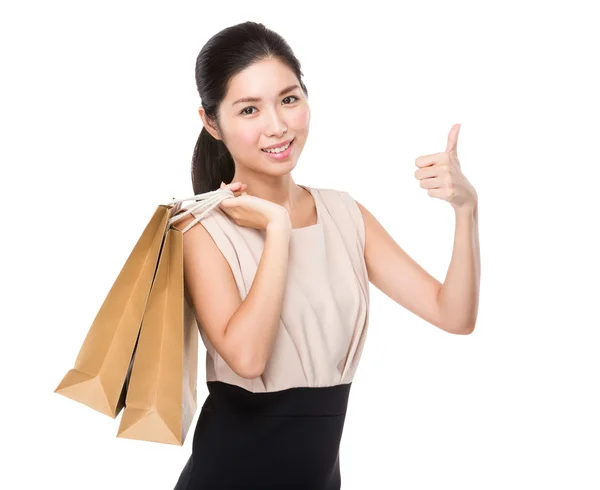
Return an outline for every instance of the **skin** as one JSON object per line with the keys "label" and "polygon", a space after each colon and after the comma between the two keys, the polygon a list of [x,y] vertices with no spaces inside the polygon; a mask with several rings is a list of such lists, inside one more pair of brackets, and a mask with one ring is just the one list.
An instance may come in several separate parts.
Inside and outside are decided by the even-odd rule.
{"label": "skin", "polygon": [[[232,181],[245,184],[243,190],[249,194],[275,203],[287,209],[294,228],[308,225],[316,220],[312,197],[294,182],[291,173],[296,166],[308,137],[310,122],[310,107],[295,75],[289,68],[276,59],[269,59],[254,64],[237,74],[230,82],[227,93],[220,107],[218,126],[208,119],[202,106],[198,110],[205,128],[215,138],[224,141],[235,162],[235,174]],[[292,154],[283,162],[274,161],[260,149],[294,138]],[[234,105],[236,100],[249,96],[263,99],[258,102],[241,102]],[[280,90],[293,85],[298,87],[280,95]]]}
{"label": "skin", "polygon": [[450,131],[445,151],[418,157],[414,162],[418,168],[414,176],[430,197],[441,199],[451,204],[455,212],[455,237],[451,262],[443,284],[429,274],[401,248],[373,215],[361,204],[357,202],[364,219],[366,231],[365,258],[370,282],[396,302],[426,321],[448,333],[465,335],[474,332],[477,317],[479,297],[480,264],[478,228],[478,199],[476,191],[463,174],[457,154],[457,146],[460,124],[454,124]]}
{"label": "skin", "polygon": [[[310,118],[309,102],[299,87],[284,93],[282,89],[299,83],[292,71],[277,60],[270,59],[254,64],[236,75],[230,82],[226,96],[220,107],[218,126],[209,120],[201,106],[198,111],[205,128],[214,138],[223,140],[235,161],[235,176],[228,186],[234,193],[237,199],[225,199],[220,203],[241,225],[267,229],[264,251],[253,282],[245,300],[241,300],[235,281],[227,262],[204,227],[195,225],[184,236],[184,263],[186,282],[199,321],[214,347],[231,368],[242,377],[250,379],[260,376],[264,370],[277,334],[288,261],[289,241],[292,228],[310,226],[316,222],[316,211],[312,195],[294,183],[291,175],[308,137]],[[418,157],[415,177],[430,196],[448,201],[456,211],[456,229],[452,259],[444,284],[436,280],[407,254],[366,207],[356,201],[364,220],[366,238],[364,256],[370,282],[394,301],[436,327],[453,334],[470,334],[475,327],[479,293],[479,257],[477,195],[462,173],[456,152],[459,124],[451,128],[445,152]],[[295,137],[294,150],[287,160],[280,162],[271,160],[260,149]],[[250,96],[262,100],[232,105],[235,100]],[[180,220],[176,227],[182,229],[192,218]],[[284,219],[277,209],[286,210]]]}

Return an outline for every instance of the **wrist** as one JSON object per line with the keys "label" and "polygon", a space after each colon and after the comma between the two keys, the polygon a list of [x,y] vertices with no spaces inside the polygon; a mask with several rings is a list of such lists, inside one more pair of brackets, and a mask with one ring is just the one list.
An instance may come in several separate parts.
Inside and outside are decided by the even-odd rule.
{"label": "wrist", "polygon": [[475,204],[462,205],[464,206],[456,207],[454,209],[456,213],[457,214],[471,216],[475,216],[477,212],[478,207],[478,203],[473,203]]}
{"label": "wrist", "polygon": [[268,223],[266,227],[266,231],[269,232],[287,233],[291,233],[292,227],[291,221],[287,212],[281,214],[271,219]]}

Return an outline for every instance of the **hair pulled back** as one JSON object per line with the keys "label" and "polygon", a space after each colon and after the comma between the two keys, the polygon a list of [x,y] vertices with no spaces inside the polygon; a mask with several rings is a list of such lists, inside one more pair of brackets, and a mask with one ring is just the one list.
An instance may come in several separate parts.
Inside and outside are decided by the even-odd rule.
{"label": "hair pulled back", "polygon": [[[197,89],[207,118],[212,126],[222,133],[219,127],[219,107],[227,92],[230,80],[237,74],[253,64],[268,59],[277,59],[290,68],[296,76],[304,93],[308,97],[308,92],[302,78],[301,64],[286,41],[278,34],[259,23],[249,21],[225,28],[213,36],[202,48],[196,60],[195,73]],[[222,181],[227,184],[231,182],[235,173],[234,161],[224,142],[214,138],[203,126],[193,152],[191,175],[194,195],[218,189]]]}

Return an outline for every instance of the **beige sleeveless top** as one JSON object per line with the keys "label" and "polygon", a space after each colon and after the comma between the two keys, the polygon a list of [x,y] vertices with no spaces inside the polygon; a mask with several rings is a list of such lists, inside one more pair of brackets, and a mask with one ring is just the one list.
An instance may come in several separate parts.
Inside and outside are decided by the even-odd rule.
{"label": "beige sleeveless top", "polygon": [[[325,387],[352,382],[360,359],[367,332],[369,313],[369,284],[364,256],[365,232],[362,214],[350,194],[344,191],[301,186],[310,192],[315,200],[318,220],[316,225],[293,229],[290,241],[288,274],[282,306],[278,333],[269,359],[263,374],[255,379],[246,379],[237,375],[218,354],[199,323],[200,334],[206,348],[206,380],[223,382],[236,385],[253,392],[270,392],[296,387]],[[242,299],[246,297],[255,276],[264,246],[265,231],[238,225],[217,206],[208,214],[198,220],[210,234],[229,264]],[[200,213],[191,212],[197,219]]]}

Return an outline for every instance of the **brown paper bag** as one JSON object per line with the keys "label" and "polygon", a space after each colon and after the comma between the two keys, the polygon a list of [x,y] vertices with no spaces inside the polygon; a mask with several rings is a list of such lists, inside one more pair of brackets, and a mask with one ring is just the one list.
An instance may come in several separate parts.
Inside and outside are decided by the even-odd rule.
{"label": "brown paper bag", "polygon": [[180,202],[177,206],[159,205],[133,249],[98,312],[86,336],[75,362],[74,368],[68,371],[54,392],[63,395],[115,419],[122,408],[127,387],[126,382],[131,366],[131,362],[139,331],[170,217],[181,206]]}
{"label": "brown paper bag", "polygon": [[[100,412],[115,418],[126,403],[131,410],[124,412],[118,436],[178,444],[182,445],[196,409],[196,392],[198,332],[194,312],[184,299],[180,312],[180,299],[183,289],[182,235],[223,200],[235,196],[230,189],[219,189],[182,199],[174,199],[168,204],[159,205],[108,294],[87,334],[73,368],[65,376],[55,391]],[[147,350],[156,351],[162,340],[155,337],[157,333],[165,336],[165,346],[159,350],[180,359],[182,363],[161,364],[161,360],[143,353]],[[177,320],[169,319],[175,326],[173,330],[184,336],[182,342],[176,333],[160,330],[165,326],[156,317],[156,311],[176,311]],[[171,224],[192,212],[196,211],[197,218],[181,231],[170,228]],[[135,379],[142,380],[138,388],[133,387],[133,395],[129,396],[128,391],[136,357],[139,357]],[[141,354],[137,354],[138,338],[142,324],[148,325],[142,343]],[[161,377],[166,372],[175,381],[172,387],[161,384]],[[182,213],[181,204],[187,200],[198,201]],[[154,396],[147,393],[158,386],[163,387]],[[152,295],[153,283],[161,284]],[[152,427],[152,420],[159,420],[157,428]],[[146,316],[147,305],[152,296],[151,305]],[[169,344],[166,338],[173,338],[174,344]],[[170,436],[164,430],[170,431],[175,434]],[[180,378],[174,379],[178,371]],[[142,415],[136,409],[145,411]],[[166,258],[161,261],[163,252]]]}
{"label": "brown paper bag", "polygon": [[185,297],[183,258],[183,234],[224,199],[235,196],[229,189],[220,189],[177,201],[181,202],[189,199],[200,200],[184,212],[170,219],[170,225],[195,210],[197,218],[181,230],[174,228],[168,229],[153,285],[142,322],[140,334],[133,361],[133,366],[126,396],[125,405],[117,437],[170,444],[183,445],[197,407],[198,327],[194,311]]}
{"label": "brown paper bag", "polygon": [[134,358],[132,371],[121,421],[117,437],[179,445],[183,444],[197,407],[198,329],[194,312],[187,302],[184,295],[183,256],[183,233],[171,227],[167,233],[157,272],[147,305]]}

